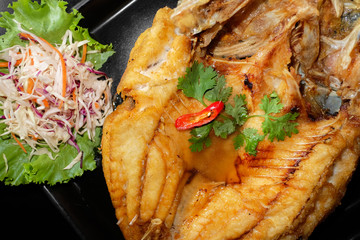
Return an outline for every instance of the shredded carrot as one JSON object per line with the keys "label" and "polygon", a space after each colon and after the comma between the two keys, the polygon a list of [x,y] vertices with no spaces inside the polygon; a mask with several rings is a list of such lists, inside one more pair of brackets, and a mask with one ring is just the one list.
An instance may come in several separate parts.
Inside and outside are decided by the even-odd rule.
{"label": "shredded carrot", "polygon": [[20,85],[17,87],[21,90],[19,91],[25,92],[24,88],[22,88],[24,87]]}
{"label": "shredded carrot", "polygon": [[36,38],[33,38],[30,34],[24,33],[20,33],[19,36],[27,39],[32,41],[37,42],[35,39]]}
{"label": "shredded carrot", "polygon": [[39,138],[31,134],[28,135],[32,138],[32,139],[36,141],[40,139]]}
{"label": "shredded carrot", "polygon": [[8,62],[0,62],[0,67],[8,67]]}
{"label": "shredded carrot", "polygon": [[99,109],[100,107],[100,105],[96,102],[95,101],[94,105],[96,109]]}
{"label": "shredded carrot", "polygon": [[[9,62],[0,62],[0,67],[8,67]],[[22,59],[20,59],[16,61],[15,66],[21,65],[20,64],[22,61]]]}
{"label": "shredded carrot", "polygon": [[32,58],[31,57],[32,56],[31,49],[29,49],[28,58],[29,56],[31,59],[31,60],[30,64],[33,65],[34,65],[34,59]]}
{"label": "shredded carrot", "polygon": [[[31,94],[32,94],[34,87],[35,83],[35,79],[31,78],[29,78],[27,82],[27,86],[26,93]],[[42,101],[44,106],[48,108],[50,106],[48,101],[46,100],[48,99],[43,99]],[[24,88],[21,86],[19,86],[20,90],[23,92],[25,92]],[[32,101],[35,102],[36,102],[36,98],[33,98]]]}
{"label": "shredded carrot", "polygon": [[[61,63],[62,71],[62,92],[62,97],[65,97],[67,84],[66,67],[65,61],[63,57],[63,56],[59,50],[47,41],[44,39],[40,37],[38,37],[40,40],[46,44],[51,48],[59,55]],[[24,33],[20,33],[20,37],[21,36],[30,40],[34,40],[34,39],[30,34]],[[59,105],[59,108],[62,108],[63,104],[63,100],[62,99]]]}
{"label": "shredded carrot", "polygon": [[45,107],[48,108],[49,108],[49,103],[46,99],[42,99],[44,100],[42,101]]}
{"label": "shredded carrot", "polygon": [[34,79],[30,78],[29,78],[27,82],[27,87],[26,92],[29,94],[31,94],[33,90],[34,86],[34,81],[35,83]]}
{"label": "shredded carrot", "polygon": [[17,139],[14,133],[11,133],[12,137],[14,138],[17,143],[25,153],[27,153],[26,149],[24,147],[21,142]]}
{"label": "shredded carrot", "polygon": [[72,93],[72,99],[74,102],[75,104],[76,102],[76,89],[74,89]]}
{"label": "shredded carrot", "polygon": [[[0,62],[0,67],[8,67],[9,62]],[[15,66],[19,66],[23,60],[24,59],[20,59],[16,61]],[[33,59],[31,59],[31,63],[33,66],[34,62]],[[29,56],[31,56],[31,51],[29,48]],[[19,52],[18,54],[20,54]],[[26,55],[27,57],[27,54]]]}
{"label": "shredded carrot", "polygon": [[83,47],[83,52],[82,56],[81,63],[85,63],[86,59],[87,51],[87,44],[84,44]]}

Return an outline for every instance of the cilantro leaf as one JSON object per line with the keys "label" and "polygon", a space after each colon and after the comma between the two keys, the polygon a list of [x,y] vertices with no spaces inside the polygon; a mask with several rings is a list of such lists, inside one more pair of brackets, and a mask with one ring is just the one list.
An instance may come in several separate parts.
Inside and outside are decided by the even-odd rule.
{"label": "cilantro leaf", "polygon": [[265,120],[262,124],[262,128],[263,132],[265,135],[269,134],[269,138],[272,143],[275,138],[282,141],[285,139],[285,136],[291,137],[292,133],[297,134],[299,130],[295,127],[299,125],[298,124],[297,122],[289,122],[295,120],[297,120],[296,119],[299,114],[300,113],[288,113],[284,115],[279,117],[277,117],[265,116]]}
{"label": "cilantro leaf", "polygon": [[286,136],[291,137],[292,133],[298,134],[296,127],[299,124],[293,121],[298,117],[299,113],[288,113],[282,116],[277,117],[269,114],[274,114],[279,113],[282,109],[284,105],[279,102],[281,101],[279,97],[276,92],[270,93],[270,100],[266,94],[261,101],[260,108],[266,113],[262,117],[266,118],[262,124],[262,129],[264,134],[268,136],[272,143],[275,138],[279,141],[283,141]]}
{"label": "cilantro leaf", "polygon": [[[234,96],[234,104],[225,104],[225,115],[220,114],[223,120],[216,120],[206,125],[196,128],[191,131],[192,136],[189,140],[192,144],[190,147],[191,151],[198,152],[211,145],[211,140],[209,134],[213,129],[215,136],[225,139],[234,132],[239,131],[239,133],[234,139],[234,146],[237,150],[244,145],[245,151],[251,155],[257,155],[256,149],[260,141],[264,140],[267,135],[270,141],[276,139],[279,141],[284,140],[286,136],[291,137],[292,134],[298,134],[298,128],[297,130],[298,123],[294,122],[300,113],[290,113],[280,116],[272,116],[280,113],[284,106],[281,102],[281,100],[275,90],[269,96],[265,95],[258,107],[263,110],[265,114],[259,115],[248,115],[247,103],[245,94],[241,94]],[[204,98],[212,102],[220,101],[226,103],[231,95],[233,88],[226,86],[226,80],[224,76],[219,76],[215,70],[211,67],[206,67],[201,63],[195,62],[191,68],[187,68],[185,76],[178,79],[178,89],[181,89],[187,97],[191,97],[196,99],[206,106],[204,102]],[[251,117],[260,117],[264,118],[262,125],[263,135],[259,134],[257,130],[253,128],[246,128],[241,132],[237,129],[244,124]]]}
{"label": "cilantro leaf", "polygon": [[241,147],[245,145],[245,151],[251,155],[256,156],[257,152],[257,150],[256,149],[260,141],[262,141],[264,139],[264,135],[260,135],[256,129],[252,128],[246,128],[239,134],[234,138],[234,145],[235,149],[239,149]]}
{"label": "cilantro leaf", "polygon": [[221,75],[216,80],[216,84],[213,89],[210,90],[206,92],[205,97],[208,100],[213,102],[218,101],[227,102],[229,98],[232,93],[232,87],[226,87],[226,81],[225,77]]}
{"label": "cilantro leaf", "polygon": [[259,104],[260,109],[264,110],[265,114],[278,113],[279,113],[282,108],[283,108],[283,104],[280,103],[280,99],[277,93],[275,92],[274,92],[270,94],[270,100],[266,94],[261,101],[261,104]]}
{"label": "cilantro leaf", "polygon": [[213,127],[215,135],[224,139],[226,139],[228,136],[229,135],[236,131],[236,128],[234,122],[230,119],[226,119],[222,122],[218,121],[214,121]]}
{"label": "cilantro leaf", "polygon": [[182,90],[187,97],[191,97],[196,99],[205,105],[203,98],[206,91],[212,89],[216,85],[216,81],[217,73],[212,67],[207,67],[205,68],[203,64],[195,61],[191,68],[187,68],[185,76],[178,79],[178,83],[177,87]]}
{"label": "cilantro leaf", "polygon": [[239,133],[233,140],[234,144],[234,148],[237,150],[241,148],[241,147],[245,145],[245,136],[241,133]]}
{"label": "cilantro leaf", "polygon": [[231,104],[226,104],[225,108],[225,112],[234,118],[237,124],[241,126],[242,125],[246,122],[248,114],[248,112],[246,106],[247,102],[245,101],[246,97],[245,94],[240,94],[242,95],[237,95],[234,97],[234,101],[235,103],[233,107]]}
{"label": "cilantro leaf", "polygon": [[211,145],[211,140],[209,136],[210,132],[211,131],[213,127],[213,123],[211,123],[197,128],[195,128],[190,132],[192,136],[189,140],[192,144],[190,147],[191,151],[194,152],[199,152],[203,150],[205,146],[206,147],[210,147]]}

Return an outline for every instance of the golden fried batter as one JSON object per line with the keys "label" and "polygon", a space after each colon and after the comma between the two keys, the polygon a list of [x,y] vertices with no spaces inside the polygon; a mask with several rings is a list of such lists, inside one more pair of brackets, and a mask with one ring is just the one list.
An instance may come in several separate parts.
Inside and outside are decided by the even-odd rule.
{"label": "golden fried batter", "polygon": [[[357,36],[360,30],[360,23],[353,19],[359,15],[356,2],[300,0],[236,1],[197,1],[183,0],[176,9],[162,8],[156,15],[152,26],[139,37],[130,55],[128,65],[117,90],[125,100],[105,121],[102,144],[104,173],[119,225],[126,239],[306,239],[320,221],[340,203],[360,155],[359,98],[360,61]],[[258,152],[256,156],[249,155],[243,148],[235,151],[231,135],[227,140],[211,136],[212,146],[200,152],[191,152],[189,146],[190,130],[178,131],[173,124],[180,115],[199,111],[204,107],[196,100],[185,96],[177,87],[178,79],[195,60],[212,67],[226,78],[227,84],[233,88],[230,103],[236,94],[245,94],[250,115],[262,114],[259,104],[263,96],[276,90],[284,105],[282,112],[296,111],[300,114],[297,120],[299,133],[280,141],[263,140],[257,147]],[[250,118],[243,127],[250,127],[261,131],[262,118]],[[350,14],[353,18],[340,18]]]}

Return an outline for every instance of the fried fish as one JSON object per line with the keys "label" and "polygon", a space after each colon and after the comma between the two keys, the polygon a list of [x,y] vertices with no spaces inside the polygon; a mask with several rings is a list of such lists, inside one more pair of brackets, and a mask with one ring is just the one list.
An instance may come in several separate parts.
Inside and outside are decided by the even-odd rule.
{"label": "fried fish", "polygon": [[[105,120],[102,143],[103,171],[119,225],[126,239],[307,239],[315,228],[339,203],[355,168],[360,154],[359,101],[360,58],[358,44],[360,5],[357,1],[275,0],[262,1],[240,0],[223,1],[219,0],[182,0],[175,9],[163,8],[158,11],[151,27],[141,34],[131,52],[126,70],[116,90],[125,101]],[[242,148],[236,150],[233,145],[234,136],[224,139],[211,135],[212,145],[200,152],[191,152],[190,147],[190,130],[178,131],[173,124],[179,116],[200,111],[204,106],[195,99],[187,97],[177,88],[178,80],[195,61],[211,67],[226,78],[227,85],[233,89],[229,102],[233,102],[236,94],[245,94],[249,115],[261,114],[260,104],[262,97],[276,91],[284,106],[281,113],[297,112],[298,133],[279,141],[271,141],[267,137],[258,144],[256,156],[250,154]],[[261,131],[262,119],[251,118],[243,125]]]}

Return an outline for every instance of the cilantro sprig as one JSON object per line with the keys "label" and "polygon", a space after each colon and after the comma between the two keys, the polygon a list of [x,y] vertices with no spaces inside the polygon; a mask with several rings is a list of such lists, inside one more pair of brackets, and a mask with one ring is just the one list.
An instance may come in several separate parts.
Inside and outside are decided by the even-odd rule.
{"label": "cilantro sprig", "polygon": [[258,116],[266,118],[262,124],[262,129],[264,134],[268,136],[271,142],[275,139],[283,141],[285,138],[285,136],[291,137],[292,133],[297,134],[299,130],[295,129],[298,124],[297,122],[293,122],[300,114],[296,112],[292,113],[286,113],[285,115],[278,117],[273,116],[270,114],[275,114],[280,113],[283,107],[283,104],[281,104],[280,99],[276,93],[277,92],[273,92],[269,98],[265,95],[261,102],[263,102],[259,106],[266,114]]}
{"label": "cilantro sprig", "polygon": [[217,73],[211,68],[204,68],[203,64],[195,62],[191,68],[187,68],[185,76],[178,79],[178,89],[182,89],[186,96],[194,98],[201,102],[204,105],[206,105],[203,100],[205,93],[211,89],[215,89]]}
{"label": "cilantro sprig", "polygon": [[[210,147],[212,143],[210,136],[212,130],[217,137],[225,139],[230,135],[235,133],[237,134],[234,138],[234,147],[237,149],[243,147],[248,154],[256,156],[258,144],[267,137],[272,143],[275,139],[282,142],[286,137],[290,137],[298,132],[296,119],[300,114],[296,112],[290,112],[280,116],[277,116],[284,107],[278,95],[275,91],[268,96],[264,96],[259,107],[265,113],[260,115],[249,115],[248,112],[246,98],[245,94],[234,95],[233,104],[227,102],[232,93],[232,88],[226,86],[226,81],[225,77],[220,75],[211,67],[204,67],[203,63],[194,62],[191,68],[187,68],[185,76],[178,79],[178,89],[181,89],[186,96],[194,98],[206,106],[204,98],[211,102],[221,101],[226,103],[224,112],[218,116],[215,120],[205,125],[192,129],[190,133],[191,137],[188,141],[192,143],[190,147],[191,151],[196,152],[200,152],[206,147]],[[247,120],[254,117],[259,117],[264,118],[262,125],[262,135],[257,129],[251,128],[246,128],[240,131],[240,127],[244,125]]]}

